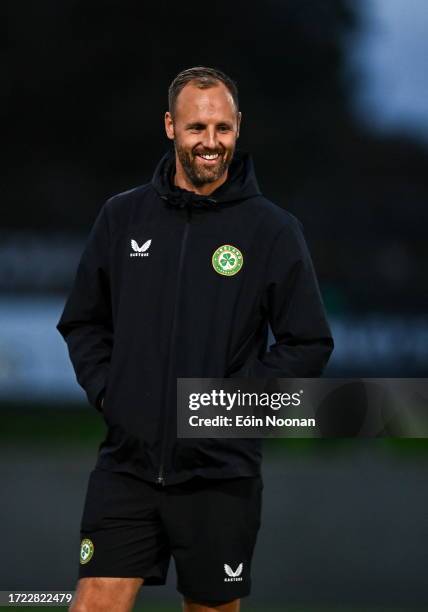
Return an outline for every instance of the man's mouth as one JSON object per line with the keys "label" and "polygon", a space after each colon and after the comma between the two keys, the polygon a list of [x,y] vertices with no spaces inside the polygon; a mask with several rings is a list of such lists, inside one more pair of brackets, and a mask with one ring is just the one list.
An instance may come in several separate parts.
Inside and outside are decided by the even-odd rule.
{"label": "man's mouth", "polygon": [[209,154],[203,153],[197,153],[196,156],[205,161],[208,162],[214,163],[215,162],[220,158],[220,154],[218,153]]}

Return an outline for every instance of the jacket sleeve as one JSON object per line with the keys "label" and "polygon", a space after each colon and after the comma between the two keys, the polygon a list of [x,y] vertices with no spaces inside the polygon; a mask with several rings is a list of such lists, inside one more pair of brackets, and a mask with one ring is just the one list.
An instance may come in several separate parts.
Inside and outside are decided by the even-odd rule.
{"label": "jacket sleeve", "polygon": [[263,305],[276,341],[264,355],[253,360],[239,371],[234,373],[233,377],[246,376],[259,378],[314,377],[320,376],[327,363],[334,346],[333,340],[325,312],[314,268],[299,221],[293,216],[289,214],[289,222],[280,232],[274,242],[267,266]]}
{"label": "jacket sleeve", "polygon": [[109,230],[106,209],[104,204],[91,230],[78,266],[73,285],[62,314],[56,328],[66,341],[69,354],[78,382],[85,391],[89,402],[97,409],[101,409],[100,403],[106,386],[113,343],[113,329],[110,284],[109,259]]}

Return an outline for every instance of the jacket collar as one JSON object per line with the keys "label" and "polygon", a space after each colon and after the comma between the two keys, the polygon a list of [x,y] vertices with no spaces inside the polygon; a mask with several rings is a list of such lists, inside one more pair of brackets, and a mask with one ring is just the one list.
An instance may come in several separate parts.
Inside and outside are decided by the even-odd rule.
{"label": "jacket collar", "polygon": [[177,208],[184,208],[188,206],[199,208],[217,209],[222,205],[235,201],[247,199],[260,194],[260,190],[257,182],[251,157],[248,153],[235,150],[233,159],[229,167],[227,180],[209,196],[203,196],[181,188],[173,184],[173,179],[175,171],[175,153],[172,146],[161,159],[156,168],[151,182],[155,190],[164,201]]}

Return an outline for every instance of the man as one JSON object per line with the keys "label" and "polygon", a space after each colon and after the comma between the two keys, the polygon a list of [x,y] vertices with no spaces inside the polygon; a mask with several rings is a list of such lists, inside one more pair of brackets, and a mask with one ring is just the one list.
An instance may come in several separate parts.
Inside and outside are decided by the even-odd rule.
{"label": "man", "polygon": [[[90,403],[102,412],[108,429],[89,480],[81,526],[80,575],[73,610],[130,610],[141,585],[164,584],[171,555],[174,559],[185,612],[219,611],[237,612],[241,597],[250,594],[251,562],[260,520],[262,487],[260,439],[178,439],[176,432],[176,382],[178,377],[319,377],[332,351],[333,343],[308,250],[297,219],[260,195],[250,156],[235,150],[241,122],[236,84],[221,71],[200,67],[182,71],[169,88],[169,110],[165,115],[165,130],[175,147],[162,158],[150,183],[110,198],[100,211],[85,248],[69,298],[57,327],[66,341],[78,381],[85,390]],[[266,351],[268,322],[277,341]]]}

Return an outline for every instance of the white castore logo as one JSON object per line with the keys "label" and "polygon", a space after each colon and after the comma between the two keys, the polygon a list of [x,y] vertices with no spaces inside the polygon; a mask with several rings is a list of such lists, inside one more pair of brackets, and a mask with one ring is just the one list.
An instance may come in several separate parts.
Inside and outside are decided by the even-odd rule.
{"label": "white castore logo", "polygon": [[131,246],[133,250],[134,251],[130,253],[130,257],[147,257],[151,254],[148,251],[152,241],[151,239],[148,240],[140,247],[137,242],[133,239],[131,239]]}
{"label": "white castore logo", "polygon": [[243,570],[243,564],[242,561],[234,572],[231,567],[227,564],[224,564],[224,570],[227,576],[227,577],[224,578],[224,581],[227,582],[242,581],[243,579],[241,575]]}

